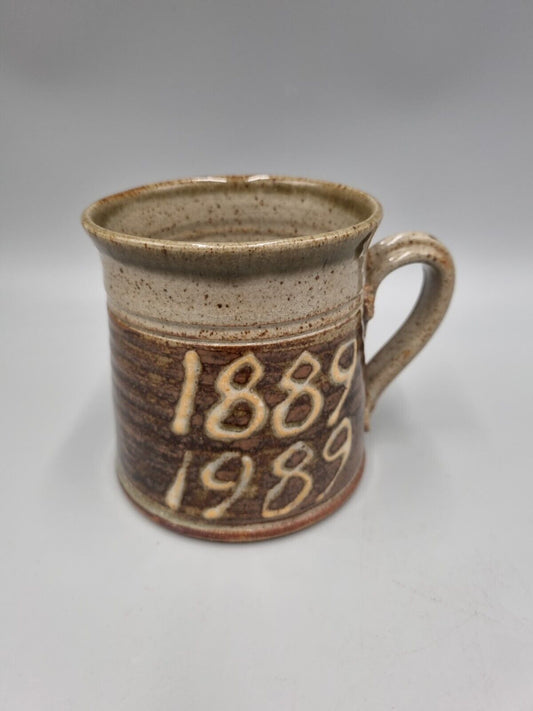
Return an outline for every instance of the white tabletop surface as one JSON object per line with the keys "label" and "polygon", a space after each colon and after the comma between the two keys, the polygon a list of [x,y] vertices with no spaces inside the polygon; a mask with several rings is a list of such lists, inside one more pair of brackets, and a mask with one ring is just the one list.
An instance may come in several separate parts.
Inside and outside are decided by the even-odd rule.
{"label": "white tabletop surface", "polygon": [[[367,442],[368,464],[360,487],[339,512],[309,530],[268,542],[244,545],[208,543],[181,537],[154,524],[135,511],[121,491],[113,473],[113,423],[104,300],[96,254],[86,269],[6,270],[2,277],[2,410],[4,439],[1,507],[2,623],[0,707],[23,709],[261,709],[443,709],[532,709],[533,698],[533,498],[531,353],[533,312],[527,265],[507,272],[460,263],[457,293],[444,325],[427,348],[381,398]],[[371,339],[382,340],[400,319],[417,287],[417,273],[411,267],[382,286]]]}
{"label": "white tabletop surface", "polygon": [[[2,0],[0,30],[0,435],[0,711],[533,711],[533,239],[531,235],[533,3],[527,0],[403,0],[116,0],[70,1]],[[269,173],[327,179],[366,189],[384,204],[384,220],[376,239],[403,230],[430,230],[448,246],[457,264],[457,288],[448,316],[431,342],[382,395],[367,440],[367,468],[357,492],[335,515],[305,531],[274,541],[245,545],[213,544],[175,535],[139,514],[122,493],[113,471],[114,433],[105,301],[97,252],[78,224],[81,210],[98,197],[145,183],[180,177],[240,173]],[[413,265],[389,276],[380,289],[367,343],[370,354],[406,316],[420,283],[420,268]]]}

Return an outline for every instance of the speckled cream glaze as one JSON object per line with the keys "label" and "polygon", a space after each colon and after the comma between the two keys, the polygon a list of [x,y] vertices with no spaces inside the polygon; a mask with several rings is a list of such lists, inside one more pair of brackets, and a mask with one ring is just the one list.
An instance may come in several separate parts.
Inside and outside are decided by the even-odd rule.
{"label": "speckled cream glaze", "polygon": [[[428,234],[408,233],[368,248],[382,215],[378,201],[360,190],[323,181],[256,175],[196,178],[151,185],[104,198],[87,208],[81,221],[101,252],[110,319],[118,442],[117,467],[121,483],[132,500],[149,516],[177,531],[214,540],[253,540],[281,535],[307,526],[337,509],[355,488],[364,463],[363,430],[378,394],[425,343],[444,315],[453,285],[453,266],[446,250]],[[427,264],[427,275],[419,301],[405,327],[365,366],[363,336],[379,282],[392,269],[417,260]]]}
{"label": "speckled cream glaze", "polygon": [[94,204],[84,214],[84,226],[95,239],[102,255],[109,308],[130,324],[183,337],[229,340],[266,339],[319,329],[349,317],[360,306],[364,262],[360,257],[380,221],[381,209],[377,201],[356,190],[332,184],[303,180],[251,176],[177,181],[129,191]]}

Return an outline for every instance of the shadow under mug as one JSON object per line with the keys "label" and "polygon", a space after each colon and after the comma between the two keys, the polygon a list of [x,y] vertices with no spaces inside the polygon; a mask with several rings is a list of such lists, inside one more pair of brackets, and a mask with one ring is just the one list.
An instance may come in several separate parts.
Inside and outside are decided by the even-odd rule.
{"label": "shadow under mug", "polygon": [[[110,323],[114,397],[118,439],[117,470],[122,487],[137,506],[155,520],[179,532],[212,540],[247,541],[279,536],[306,527],[336,510],[354,491],[364,468],[364,430],[379,394],[425,344],[443,318],[453,291],[454,267],[448,251],[432,236],[418,232],[398,234],[369,247],[382,215],[380,203],[361,190],[318,180],[255,175],[184,179],[145,186],[102,199],[85,210],[81,223],[97,244],[102,259]],[[393,270],[416,261],[424,265],[424,282],[414,310],[399,330],[368,363],[364,361],[364,330],[372,315],[375,293],[381,280]]]}

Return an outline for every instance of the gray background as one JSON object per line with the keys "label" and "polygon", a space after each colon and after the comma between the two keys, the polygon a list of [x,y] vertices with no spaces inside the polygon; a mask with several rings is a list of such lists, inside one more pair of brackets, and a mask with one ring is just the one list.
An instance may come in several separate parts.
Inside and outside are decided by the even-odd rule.
{"label": "gray background", "polygon": [[[533,524],[531,368],[533,311],[531,261],[533,5],[528,0],[369,2],[199,0],[195,2],[4,0],[1,4],[1,180],[2,478],[0,707],[22,709],[396,709],[533,709]],[[363,483],[351,501],[334,517],[298,535],[263,544],[236,547],[202,543],[174,536],[141,518],[123,497],[113,476],[113,431],[104,297],[97,253],[78,225],[81,209],[101,195],[144,183],[178,176],[265,171],[329,179],[365,188],[383,202],[386,216],[378,236],[408,229],[430,230],[447,244],[457,260],[458,286],[449,316],[427,349],[389,389],[378,406],[367,444],[369,460]],[[418,269],[413,266],[389,277],[381,289],[369,335],[369,350],[385,339],[406,313],[419,287]]]}

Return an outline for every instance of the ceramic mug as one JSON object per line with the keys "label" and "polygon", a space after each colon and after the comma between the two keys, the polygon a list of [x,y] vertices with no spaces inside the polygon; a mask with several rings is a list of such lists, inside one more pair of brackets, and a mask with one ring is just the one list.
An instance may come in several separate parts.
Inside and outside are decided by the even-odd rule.
{"label": "ceramic mug", "polygon": [[[118,445],[117,468],[121,484],[134,503],[153,519],[181,533],[214,540],[245,541],[275,537],[306,527],[335,511],[353,493],[364,468],[364,430],[379,394],[426,343],[444,316],[453,290],[454,270],[450,254],[434,237],[416,232],[397,235],[368,247],[383,214],[379,202],[363,191],[324,181],[260,175],[185,179],[145,186],[99,200],[86,210],[81,221],[100,251],[108,300]],[[404,325],[367,364],[364,357],[364,330],[372,315],[375,292],[382,279],[394,269],[415,262],[424,264],[424,281],[418,301]]]}

